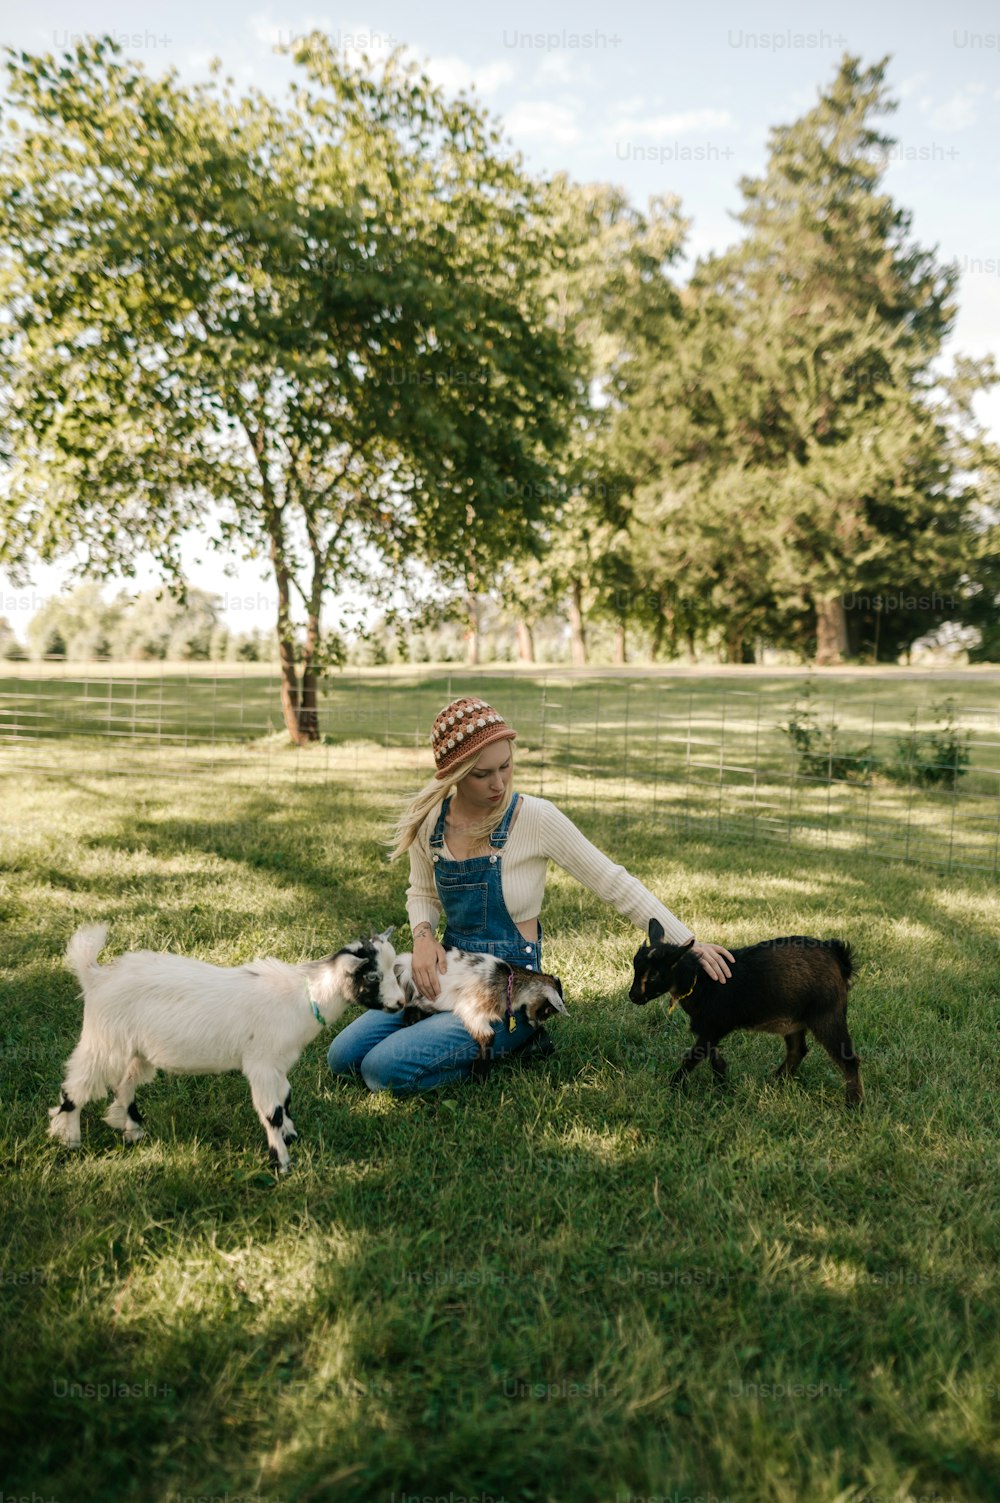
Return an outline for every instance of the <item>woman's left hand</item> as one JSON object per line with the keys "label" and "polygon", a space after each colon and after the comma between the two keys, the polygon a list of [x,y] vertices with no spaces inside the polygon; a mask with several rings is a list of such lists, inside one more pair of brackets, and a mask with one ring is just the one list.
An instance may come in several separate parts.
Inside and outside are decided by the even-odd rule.
{"label": "woman's left hand", "polygon": [[735,958],[729,950],[718,945],[696,941],[691,948],[693,953],[697,956],[702,967],[711,978],[724,984],[731,975],[727,960],[735,965]]}

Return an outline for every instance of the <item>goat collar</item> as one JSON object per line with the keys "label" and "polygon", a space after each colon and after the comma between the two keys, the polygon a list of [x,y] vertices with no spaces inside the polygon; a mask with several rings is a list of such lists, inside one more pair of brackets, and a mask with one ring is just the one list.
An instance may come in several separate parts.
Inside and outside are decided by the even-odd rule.
{"label": "goat collar", "polygon": [[513,1013],[512,1004],[514,973],[513,968],[506,962],[500,962],[507,966],[508,974],[506,990],[505,1019],[508,1031],[513,1032],[517,1026]]}
{"label": "goat collar", "polygon": [[691,984],[687,991],[680,995],[671,994],[671,1001],[668,1010],[668,1016],[670,1016],[679,1002],[681,1002],[691,995],[694,990],[698,980],[697,971]]}
{"label": "goat collar", "polygon": [[311,1006],[312,1011],[315,1018],[322,1026],[325,1026],[325,1020],[318,1007],[312,993],[310,984],[307,979],[306,984],[306,996]]}

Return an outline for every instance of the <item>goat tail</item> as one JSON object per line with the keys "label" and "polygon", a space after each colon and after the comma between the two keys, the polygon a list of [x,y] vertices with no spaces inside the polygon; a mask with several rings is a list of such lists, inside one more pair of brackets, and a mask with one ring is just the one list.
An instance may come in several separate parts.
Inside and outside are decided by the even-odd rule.
{"label": "goat tail", "polygon": [[855,969],[854,958],[850,944],[837,938],[827,941],[828,948],[833,952],[842,974],[845,983],[849,988]]}
{"label": "goat tail", "polygon": [[67,946],[65,957],[67,965],[75,972],[79,979],[82,987],[86,988],[89,973],[96,969],[97,957],[104,946],[107,938],[108,925],[103,923],[97,925],[80,927],[72,936]]}

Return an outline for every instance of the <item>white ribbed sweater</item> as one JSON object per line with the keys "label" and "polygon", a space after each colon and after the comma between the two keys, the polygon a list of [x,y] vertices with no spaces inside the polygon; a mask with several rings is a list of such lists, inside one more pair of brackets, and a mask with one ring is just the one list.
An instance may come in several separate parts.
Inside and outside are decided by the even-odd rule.
{"label": "white ribbed sweater", "polygon": [[[569,819],[546,799],[524,795],[502,853],[501,876],[503,897],[511,918],[518,924],[537,917],[541,912],[547,861],[553,861],[645,932],[650,918],[658,919],[669,942],[685,943],[693,933],[621,865],[617,865],[589,842]],[[410,883],[406,896],[410,926],[427,921],[434,929],[442,912],[435,885],[429,841],[440,812],[440,805],[429,814],[410,849]],[[441,855],[451,860],[446,845]]]}

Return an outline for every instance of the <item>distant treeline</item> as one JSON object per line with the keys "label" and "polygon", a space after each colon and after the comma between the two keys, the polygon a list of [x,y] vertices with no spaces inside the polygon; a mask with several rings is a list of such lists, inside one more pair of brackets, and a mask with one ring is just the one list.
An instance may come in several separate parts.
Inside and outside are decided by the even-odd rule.
{"label": "distant treeline", "polygon": [[153,589],[134,596],[123,591],[110,601],[103,600],[99,584],[87,583],[68,593],[47,599],[27,623],[25,644],[21,642],[7,617],[0,616],[0,656],[9,660],[65,658],[70,661],[130,660],[135,661],[165,660],[264,661],[276,658],[276,639],[273,631],[234,632],[222,621],[220,597],[191,587],[181,599]]}

